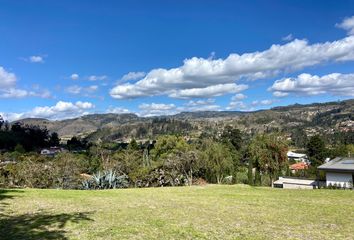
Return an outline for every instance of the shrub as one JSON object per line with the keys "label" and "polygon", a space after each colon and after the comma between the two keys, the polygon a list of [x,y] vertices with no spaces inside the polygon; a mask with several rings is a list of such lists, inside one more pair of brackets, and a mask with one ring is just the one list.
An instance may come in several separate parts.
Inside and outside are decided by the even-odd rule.
{"label": "shrub", "polygon": [[117,175],[113,170],[109,170],[107,171],[99,172],[93,175],[91,179],[83,181],[82,184],[83,185],[83,189],[89,190],[90,189],[111,189],[122,188],[126,188],[129,186],[128,177],[127,175]]}

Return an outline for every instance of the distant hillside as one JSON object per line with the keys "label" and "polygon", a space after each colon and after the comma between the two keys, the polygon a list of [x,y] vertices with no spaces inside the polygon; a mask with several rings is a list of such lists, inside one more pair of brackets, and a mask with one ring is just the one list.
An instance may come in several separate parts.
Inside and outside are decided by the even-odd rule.
{"label": "distant hillside", "polygon": [[56,131],[63,138],[68,138],[75,135],[89,137],[91,141],[104,140],[120,140],[135,137],[133,138],[144,139],[153,137],[159,134],[177,133],[191,135],[197,135],[203,132],[209,132],[209,134],[216,134],[226,125],[232,125],[237,127],[246,132],[251,133],[277,130],[280,131],[291,132],[295,128],[300,128],[305,131],[310,135],[319,131],[323,133],[330,133],[334,131],[350,131],[354,130],[354,100],[346,100],[346,101],[322,103],[316,103],[304,105],[297,104],[252,112],[222,111],[182,112],[175,115],[169,116],[147,117],[149,118],[139,117],[134,114],[96,114],[88,115],[77,118],[58,121],[52,121],[44,119],[24,119],[16,122],[44,127],[51,131]]}

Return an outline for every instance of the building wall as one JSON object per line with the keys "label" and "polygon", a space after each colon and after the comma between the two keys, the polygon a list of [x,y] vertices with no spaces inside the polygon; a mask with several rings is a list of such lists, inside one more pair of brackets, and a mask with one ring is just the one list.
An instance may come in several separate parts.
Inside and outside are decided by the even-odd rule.
{"label": "building wall", "polygon": [[296,184],[283,183],[283,188],[286,189],[314,189],[314,186],[310,185],[306,185]]}
{"label": "building wall", "polygon": [[352,177],[352,173],[345,173],[331,172],[327,172],[326,175],[326,182],[327,186],[337,184],[337,185],[341,185],[341,187],[345,187],[343,186],[349,187],[348,184],[348,183],[353,181]]}

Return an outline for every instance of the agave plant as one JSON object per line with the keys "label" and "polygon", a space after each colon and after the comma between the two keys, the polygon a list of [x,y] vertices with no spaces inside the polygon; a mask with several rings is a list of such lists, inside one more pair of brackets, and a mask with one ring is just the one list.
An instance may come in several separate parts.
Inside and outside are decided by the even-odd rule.
{"label": "agave plant", "polygon": [[93,175],[91,179],[87,180],[86,180],[82,183],[83,187],[83,189],[110,189],[121,188],[125,188],[129,187],[128,176],[124,174],[122,175],[117,175],[114,170],[109,170],[107,171],[99,172]]}

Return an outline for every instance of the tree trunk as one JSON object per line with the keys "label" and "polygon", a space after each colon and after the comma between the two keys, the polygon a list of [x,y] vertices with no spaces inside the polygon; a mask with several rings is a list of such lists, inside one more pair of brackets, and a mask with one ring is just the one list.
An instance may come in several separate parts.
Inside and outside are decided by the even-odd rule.
{"label": "tree trunk", "polygon": [[254,185],[253,172],[252,173],[253,167],[253,162],[250,158],[249,160],[248,171],[248,184],[250,185]]}

